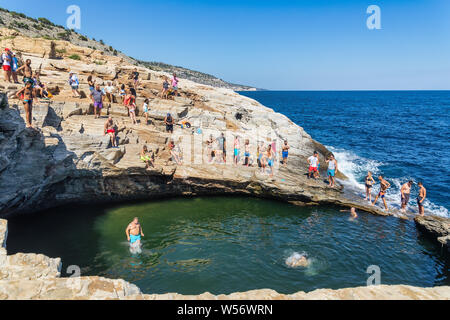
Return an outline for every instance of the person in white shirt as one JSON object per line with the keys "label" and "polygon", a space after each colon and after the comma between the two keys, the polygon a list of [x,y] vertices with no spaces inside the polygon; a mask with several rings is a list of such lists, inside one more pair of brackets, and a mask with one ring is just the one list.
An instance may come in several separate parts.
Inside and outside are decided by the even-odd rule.
{"label": "person in white shirt", "polygon": [[314,150],[314,154],[308,158],[309,167],[308,174],[308,178],[314,177],[314,179],[317,179],[318,175],[318,169],[319,159],[318,152]]}
{"label": "person in white shirt", "polygon": [[108,99],[108,100],[110,103],[114,103],[115,99],[114,93],[115,89],[111,82],[108,82],[106,87],[104,88],[105,90],[105,94]]}
{"label": "person in white shirt", "polygon": [[74,98],[81,98],[81,95],[78,90],[79,88],[79,82],[78,78],[75,73],[70,73],[69,76],[69,85],[71,86],[72,92]]}
{"label": "person in white shirt", "polygon": [[11,82],[12,68],[12,57],[11,52],[7,47],[2,55],[2,59],[3,63],[2,67],[4,71],[4,76],[5,82]]}

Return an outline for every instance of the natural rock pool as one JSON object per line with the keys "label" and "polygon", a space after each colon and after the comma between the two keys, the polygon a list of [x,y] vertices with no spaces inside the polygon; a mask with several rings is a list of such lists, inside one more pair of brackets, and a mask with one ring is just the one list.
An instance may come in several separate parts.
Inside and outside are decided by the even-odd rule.
{"label": "natural rock pool", "polygon": [[[164,293],[199,294],[207,291],[217,294],[268,288],[284,293],[327,288],[335,289],[347,287],[364,286],[370,274],[365,273],[369,265],[377,265],[381,268],[381,284],[406,284],[425,287],[450,284],[449,258],[435,243],[421,235],[412,222],[390,217],[382,217],[361,213],[357,219],[350,219],[349,214],[330,207],[302,207],[266,200],[236,197],[182,198],[124,205],[66,207],[32,215],[15,217],[9,220],[8,253],[33,252],[63,259],[63,277],[69,265],[80,265],[82,275],[98,275],[111,278],[121,278],[138,285],[144,293]],[[145,233],[142,255],[132,255],[126,242],[125,229],[134,216],[139,217]],[[295,253],[307,253],[311,263],[308,267],[289,268],[284,261]]]}

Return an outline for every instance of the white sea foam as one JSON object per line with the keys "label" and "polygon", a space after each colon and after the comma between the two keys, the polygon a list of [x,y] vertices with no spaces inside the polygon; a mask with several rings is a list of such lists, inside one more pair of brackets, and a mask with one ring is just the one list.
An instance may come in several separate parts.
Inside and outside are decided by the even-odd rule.
{"label": "white sea foam", "polygon": [[[327,147],[335,156],[338,163],[339,170],[349,178],[345,181],[340,181],[345,187],[353,191],[360,193],[362,197],[365,197],[365,193],[364,178],[369,170],[372,172],[375,180],[377,181],[377,174],[381,173],[380,167],[388,164],[358,156],[355,153],[345,150],[327,146]],[[400,190],[403,183],[410,180],[417,182],[413,177],[394,178],[387,177],[387,180],[391,183],[392,187],[386,195],[386,200],[389,208],[400,209],[400,203],[401,195]],[[424,202],[425,214],[431,214],[446,217],[450,217],[450,214],[447,208],[434,204],[427,198]],[[416,213],[417,211],[416,197],[412,195],[409,204],[409,211]],[[379,184],[374,186],[372,193],[372,202],[379,189]],[[377,205],[382,205],[382,200],[379,198]]]}

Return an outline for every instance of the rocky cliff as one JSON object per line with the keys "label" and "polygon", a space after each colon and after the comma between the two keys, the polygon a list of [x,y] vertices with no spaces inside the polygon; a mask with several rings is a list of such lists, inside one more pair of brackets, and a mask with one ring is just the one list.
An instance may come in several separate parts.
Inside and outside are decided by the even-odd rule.
{"label": "rocky cliff", "polygon": [[[92,75],[101,86],[114,79],[118,84],[130,84],[129,76],[134,67],[122,58],[105,55],[100,51],[79,47],[68,42],[29,38],[9,29],[0,29],[1,45],[22,53],[23,59],[31,59],[33,68],[40,70],[42,81],[55,96],[49,101],[35,101],[33,111],[34,123],[38,130],[25,129],[23,105],[14,95],[22,86],[0,82],[2,105],[0,112],[0,216],[33,211],[71,202],[118,201],[133,199],[148,199],[162,196],[234,193],[274,198],[299,204],[334,204],[358,207],[372,213],[387,214],[377,208],[355,200],[341,188],[329,188],[323,180],[308,180],[306,160],[317,149],[321,155],[323,170],[327,169],[323,159],[329,152],[324,146],[314,140],[300,127],[284,116],[252,100],[227,89],[219,89],[180,79],[181,95],[169,101],[158,96],[165,73],[138,67],[143,80],[137,91],[138,113],[145,98],[151,99],[150,123],[146,125],[141,113],[137,125],[132,124],[124,107],[119,103],[106,103],[103,114],[112,116],[118,127],[119,148],[109,148],[109,138],[102,133],[106,118],[94,119],[86,77]],[[232,165],[233,145],[234,136],[250,140],[252,158],[254,165],[257,145],[275,143],[277,147],[276,173],[273,178],[254,166]],[[217,137],[223,132],[227,139],[227,163],[208,163],[205,142],[210,136]],[[176,127],[173,135],[166,134],[163,119],[169,111],[177,121],[183,119],[192,123],[192,129]],[[144,143],[156,153],[155,169],[146,170],[138,155]],[[80,76],[82,99],[72,98],[67,81],[69,70]],[[184,158],[183,165],[177,166],[171,161],[167,143],[172,138],[180,148]],[[288,167],[279,166],[281,143],[286,138],[291,146]],[[50,54],[52,50],[58,52],[57,58]],[[75,54],[79,59],[72,59]]]}
{"label": "rocky cliff", "polygon": [[[323,173],[327,169],[323,160],[329,151],[286,117],[252,100],[227,89],[220,89],[183,79],[180,82],[180,96],[167,100],[158,96],[165,73],[138,67],[143,80],[137,91],[138,124],[132,124],[119,100],[106,104],[102,114],[112,116],[117,126],[119,148],[110,148],[108,137],[102,133],[106,118],[94,119],[86,78],[90,75],[102,86],[113,80],[118,84],[130,84],[129,74],[136,67],[123,57],[105,54],[101,51],[78,46],[66,41],[31,38],[11,29],[0,29],[0,47],[9,47],[22,54],[22,59],[31,59],[33,68],[41,72],[41,81],[46,84],[53,97],[50,101],[36,99],[33,111],[33,122],[37,130],[25,129],[23,104],[14,96],[21,86],[0,81],[0,216],[32,212],[63,204],[86,202],[105,202],[156,198],[164,196],[184,195],[241,194],[277,199],[300,205],[313,205],[322,204],[348,207],[353,206],[374,214],[388,215],[377,207],[368,206],[341,186],[330,189],[324,181],[307,179],[306,160],[316,149],[320,154]],[[94,277],[59,279],[61,261],[40,255],[22,254],[7,257],[5,248],[7,232],[6,221],[0,221],[0,299],[100,299],[109,298],[114,299],[137,298],[141,299],[190,298],[175,294],[161,295],[143,295],[138,288],[121,280],[111,280]],[[448,287],[424,289],[401,286],[381,286],[374,287],[336,290],[318,290],[313,292],[284,295],[268,290],[222,296],[202,295],[196,298],[219,299],[310,299],[406,298],[419,299],[449,298]],[[275,143],[277,151],[276,171],[273,177],[255,167],[256,145]],[[209,136],[218,137],[223,132],[227,139],[227,163],[209,163],[205,143]],[[232,165],[233,142],[234,136],[250,140],[253,166]],[[177,125],[173,134],[166,133],[163,118],[169,112],[178,120],[188,120],[193,126],[188,129]],[[69,71],[77,73],[80,77],[82,98],[72,98],[67,81]],[[138,154],[144,144],[155,152],[155,168],[146,169]],[[279,166],[280,144],[286,138],[291,146],[288,167]],[[177,165],[171,160],[167,144],[173,139],[183,155],[183,165]],[[150,98],[150,121],[146,125],[140,109],[145,98]]]}

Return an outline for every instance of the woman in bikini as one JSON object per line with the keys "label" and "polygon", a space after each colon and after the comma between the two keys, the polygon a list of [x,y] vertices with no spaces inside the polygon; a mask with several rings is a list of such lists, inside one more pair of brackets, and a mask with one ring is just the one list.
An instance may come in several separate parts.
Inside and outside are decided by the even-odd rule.
{"label": "woman in bikini", "polygon": [[375,180],[373,179],[372,174],[369,170],[365,179],[365,183],[366,195],[365,200],[369,200],[371,203],[371,191],[373,187],[374,183],[375,185]]}
{"label": "woman in bikini", "polygon": [[21,89],[21,90],[17,92],[17,97],[23,101],[26,117],[26,127],[28,128],[32,128],[32,113],[33,99],[35,96],[35,92],[32,86],[32,81],[30,80],[31,81],[27,81],[25,87]]}
{"label": "woman in bikini", "polygon": [[173,160],[176,164],[181,165],[182,163],[182,162],[178,153],[176,150],[176,148],[173,140],[171,140],[169,144],[169,150],[172,157],[172,162]]}

